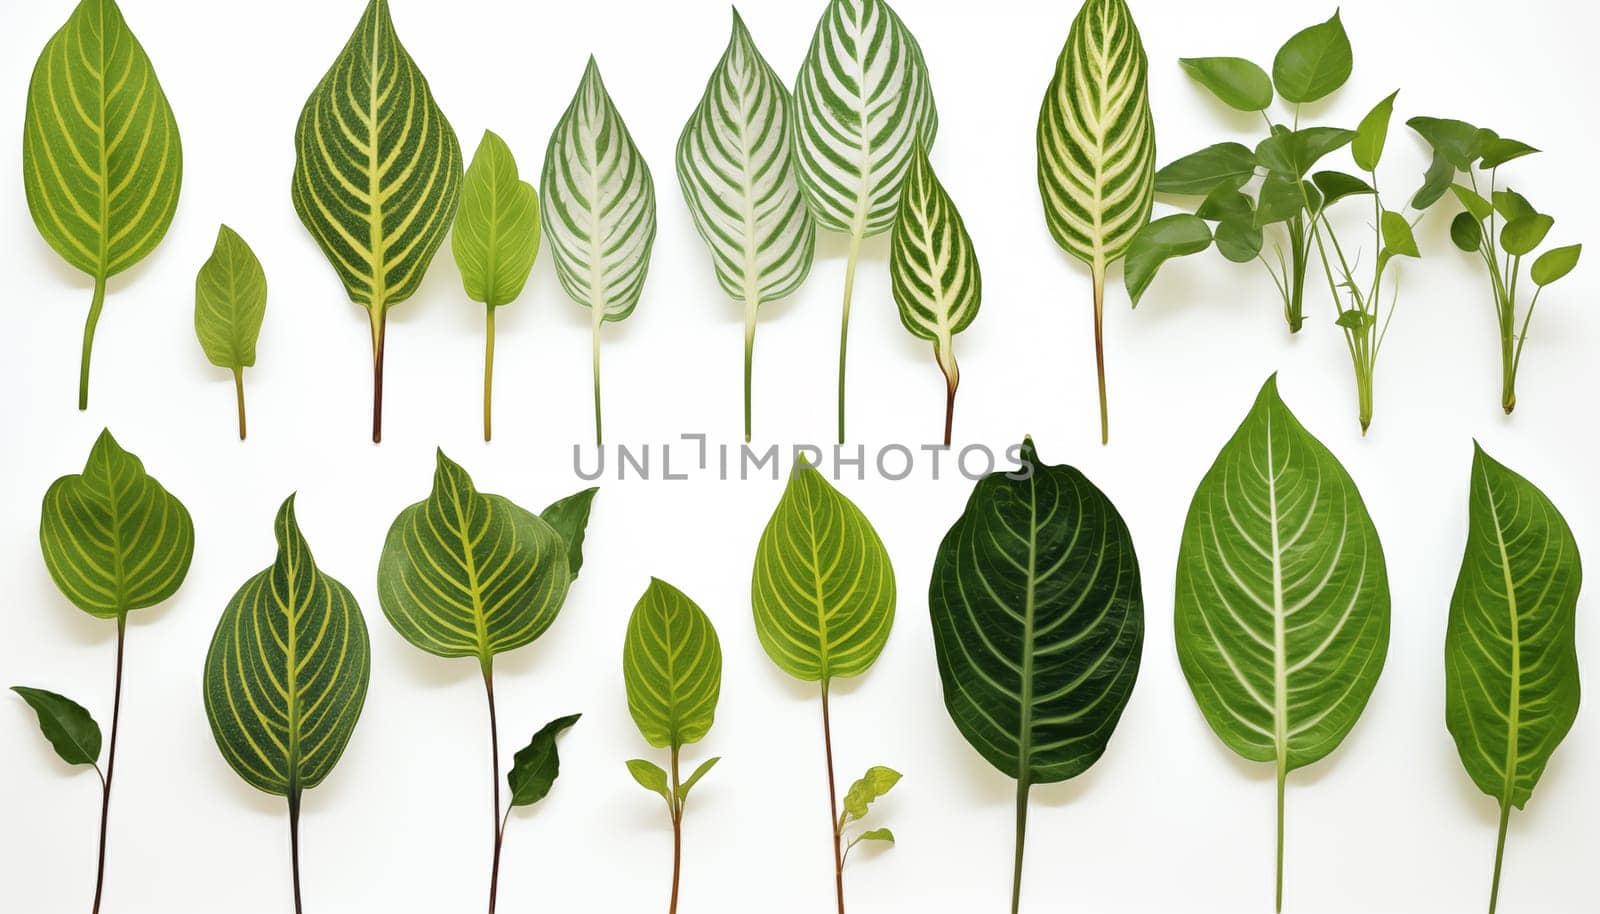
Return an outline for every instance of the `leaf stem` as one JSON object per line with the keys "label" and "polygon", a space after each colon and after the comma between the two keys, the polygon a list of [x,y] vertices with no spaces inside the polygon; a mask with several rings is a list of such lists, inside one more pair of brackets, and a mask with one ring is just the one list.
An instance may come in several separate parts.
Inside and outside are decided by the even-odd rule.
{"label": "leaf stem", "polygon": [[840,341],[838,381],[838,443],[845,444],[846,372],[846,359],[848,335],[853,287],[860,249],[864,235],[858,218],[857,229],[851,233],[848,253],[844,289]]}
{"label": "leaf stem", "polygon": [[753,348],[755,336],[757,315],[760,302],[759,297],[752,293],[747,295],[745,311],[744,358],[744,442],[749,443],[752,438],[752,396]]}
{"label": "leaf stem", "polygon": [[1022,885],[1025,840],[1028,810],[1028,802],[1031,784],[1025,775],[1018,778],[1016,806],[1016,824],[1012,905],[1012,914],[1017,914],[1020,910],[1020,897]]}
{"label": "leaf stem", "polygon": [[821,690],[821,701],[830,804],[830,824],[833,834],[833,844],[835,864],[835,878],[838,914],[845,914],[845,900],[843,882],[843,857],[841,845],[842,831],[842,823],[839,815],[831,736],[831,728],[828,679],[823,678]]}
{"label": "leaf stem", "polygon": [[96,329],[104,304],[106,293],[106,279],[102,276],[96,276],[93,295],[84,330],[80,366],[78,407],[81,411],[87,409],[91,352]]}
{"label": "leaf stem", "polygon": [[488,914],[494,914],[496,907],[498,882],[505,821],[501,816],[500,781],[498,762],[498,734],[495,699],[491,669],[486,663],[482,669],[488,707],[491,742],[492,815],[493,849],[488,906]]}
{"label": "leaf stem", "polygon": [[234,367],[233,372],[236,395],[239,440],[246,440],[247,432],[245,398],[242,368]]}
{"label": "leaf stem", "polygon": [[386,331],[386,307],[379,303],[374,303],[369,310],[372,329],[373,369],[372,442],[376,444],[381,442],[382,427],[384,359]]}
{"label": "leaf stem", "polygon": [[592,324],[592,344],[593,390],[596,439],[597,448],[603,444],[602,427],[600,342],[600,332],[604,317],[604,310],[591,304]]}
{"label": "leaf stem", "polygon": [[1094,337],[1099,396],[1100,426],[1103,446],[1109,442],[1107,390],[1104,356],[1103,333],[1103,312],[1106,277],[1105,267],[1097,264],[1093,269],[1094,311]]}
{"label": "leaf stem", "polygon": [[1276,867],[1275,911],[1281,912],[1283,905],[1283,880],[1285,833],[1285,804],[1286,766],[1285,759],[1280,755],[1277,768],[1276,789],[1277,794]]}
{"label": "leaf stem", "polygon": [[96,914],[100,911],[105,877],[109,810],[116,755],[126,636],[126,611],[117,616],[117,632],[113,710],[112,722],[107,761],[103,782],[102,812],[99,838],[96,886],[92,912]]}
{"label": "leaf stem", "polygon": [[483,414],[483,426],[484,442],[490,442],[492,435],[492,392],[495,340],[495,306],[486,304],[486,331]]}
{"label": "leaf stem", "polygon": [[296,914],[302,914],[303,909],[300,878],[299,827],[301,800],[301,790],[297,786],[289,791],[288,800],[290,840],[293,894]]}
{"label": "leaf stem", "polygon": [[671,805],[674,845],[672,886],[669,907],[669,914],[676,914],[679,896],[682,856],[682,822],[684,802],[680,792],[679,757],[681,748],[677,745],[673,745],[671,753],[671,784],[672,800]]}
{"label": "leaf stem", "polygon": [[1510,810],[1511,806],[1508,798],[1501,801],[1494,869],[1488,910],[1490,914],[1495,914],[1497,908],[1498,894],[1501,879],[1503,859],[1508,830]]}

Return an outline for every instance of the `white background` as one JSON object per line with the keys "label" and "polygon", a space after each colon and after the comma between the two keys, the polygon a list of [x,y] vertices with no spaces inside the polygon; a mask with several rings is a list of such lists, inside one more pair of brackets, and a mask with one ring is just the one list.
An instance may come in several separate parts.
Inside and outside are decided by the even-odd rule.
{"label": "white background", "polygon": [[[368,326],[296,219],[288,195],[298,109],[361,16],[361,0],[284,0],[263,4],[125,0],[125,14],[153,58],[183,130],[186,173],[177,221],[156,254],[113,283],[96,345],[91,411],[74,410],[79,332],[91,289],[40,241],[25,210],[16,131],[0,145],[3,403],[0,680],[65,691],[109,724],[114,626],[76,611],[51,586],[37,549],[38,502],[52,478],[76,471],[105,424],[193,511],[198,537],[192,573],[178,597],[131,620],[106,911],[247,914],[290,909],[284,806],[242,784],[215,750],[201,703],[201,663],[219,612],[238,585],[272,560],[271,515],[290,491],[321,565],[355,589],[373,635],[373,677],[365,713],[339,769],[305,800],[303,866],[308,911],[450,913],[482,909],[490,842],[486,721],[475,665],[428,657],[397,638],[380,613],[373,583],[382,537],[397,511],[425,495],[439,444],[490,490],[536,508],[583,485],[572,472],[573,444],[591,440],[587,315],[562,295],[544,254],[521,301],[501,312],[496,442],[479,440],[482,323],[444,250],[418,295],[391,312],[385,444],[368,443]],[[1024,909],[1105,913],[1270,911],[1273,803],[1270,767],[1240,762],[1207,729],[1180,674],[1172,642],[1172,575],[1181,525],[1193,488],[1272,370],[1293,410],[1343,460],[1365,495],[1386,546],[1394,603],[1389,662],[1365,716],[1336,755],[1289,779],[1288,903],[1293,912],[1460,912],[1483,907],[1497,810],[1465,777],[1443,723],[1442,633],[1463,542],[1471,438],[1542,487],[1564,510],[1584,548],[1600,548],[1595,506],[1596,271],[1590,262],[1543,299],[1512,420],[1500,414],[1497,343],[1482,265],[1450,247],[1444,207],[1425,222],[1378,378],[1376,425],[1360,437],[1350,368],[1324,293],[1309,285],[1307,329],[1289,339],[1264,271],[1205,256],[1169,266],[1136,313],[1116,285],[1107,308],[1113,444],[1097,443],[1087,272],[1054,248],[1041,217],[1033,166],[1036,110],[1077,4],[902,0],[899,9],[925,48],[943,123],[933,159],[973,233],[986,279],[982,314],[958,343],[963,369],[957,438],[1001,448],[1033,433],[1046,460],[1077,464],[1114,499],[1134,532],[1145,577],[1147,640],[1139,683],[1105,759],[1077,781],[1034,791]],[[688,757],[727,756],[689,804],[684,912],[816,914],[833,908],[818,707],[813,691],[776,672],[754,638],[747,594],[753,550],[782,483],[701,477],[602,483],[582,578],[550,633],[497,664],[505,757],[550,717],[586,713],[561,744],[564,773],[548,800],[509,825],[500,910],[628,914],[665,908],[671,841],[664,809],[630,781],[622,761],[650,752],[627,717],[619,661],[626,616],[652,574],[696,597],[719,624],[727,662],[717,727]],[[530,175],[591,51],[656,176],[661,227],[644,299],[631,320],[604,330],[608,439],[637,446],[699,431],[735,443],[740,429],[740,313],[720,294],[671,172],[675,140],[728,36],[728,5],[714,0],[567,3],[394,0],[394,20],[470,153],[485,126],[505,136]],[[936,545],[971,491],[961,478],[932,481],[925,463],[907,482],[844,482],[891,548],[901,590],[899,625],[876,668],[835,691],[835,736],[841,779],[883,762],[906,778],[873,815],[901,844],[851,861],[847,884],[853,911],[1000,912],[1009,898],[1013,786],[968,748],[943,711],[923,595]],[[1506,169],[1534,202],[1559,217],[1553,241],[1600,240],[1591,175],[1597,128],[1580,106],[1596,84],[1592,13],[1560,0],[1358,3],[1343,11],[1357,51],[1352,82],[1307,119],[1352,126],[1377,99],[1403,86],[1383,178],[1396,205],[1417,185],[1427,156],[1401,120],[1419,114],[1465,117],[1551,151]],[[92,891],[98,784],[55,759],[20,699],[0,699],[0,910],[28,914],[84,910]],[[1331,13],[1331,2],[1141,0],[1135,7],[1147,43],[1162,162],[1213,142],[1258,134],[1259,120],[1225,111],[1179,71],[1178,56],[1243,54],[1267,65],[1283,38]],[[1570,913],[1597,909],[1600,719],[1587,706],[1510,834],[1502,911]],[[764,313],[757,348],[757,442],[830,442],[844,240],[827,234],[807,287]],[[941,426],[942,383],[929,351],[898,325],[880,237],[866,244],[852,330],[851,430],[867,447],[930,442]],[[256,368],[248,373],[252,438],[235,441],[231,379],[206,363],[192,334],[192,280],[223,220],[242,233],[265,263],[272,290]],[[71,4],[9,1],[0,15],[0,122],[19,130],[31,63]],[[779,73],[795,73],[822,4],[751,0],[740,12]],[[1587,595],[1579,607],[1579,652],[1589,674],[1600,667],[1600,632]]]}

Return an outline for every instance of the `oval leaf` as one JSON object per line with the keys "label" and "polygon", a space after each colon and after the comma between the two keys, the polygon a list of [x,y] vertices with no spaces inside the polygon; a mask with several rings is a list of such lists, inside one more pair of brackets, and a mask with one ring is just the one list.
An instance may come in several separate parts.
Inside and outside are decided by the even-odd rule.
{"label": "oval leaf", "polygon": [[1254,212],[1236,218],[1230,218],[1219,223],[1215,231],[1215,242],[1219,253],[1231,262],[1238,263],[1249,263],[1259,256],[1264,244],[1264,231],[1254,225]]}
{"label": "oval leaf", "polygon": [[1535,213],[1515,218],[1506,224],[1501,233],[1501,245],[1505,252],[1514,256],[1524,256],[1530,253],[1541,244],[1553,226],[1554,219],[1547,215]]}
{"label": "oval leaf", "polygon": [[461,197],[451,236],[453,257],[461,274],[467,296],[492,308],[512,303],[521,294],[533,266],[540,243],[539,198],[534,186],[520,179],[517,163],[508,145],[494,132],[486,130],[463,178]]}
{"label": "oval leaf", "polygon": [[1233,57],[1210,57],[1206,58],[1184,58],[1178,61],[1188,75],[1204,86],[1226,104],[1238,110],[1248,112],[1263,111],[1271,105],[1273,97],[1273,86],[1266,72],[1251,61]]}
{"label": "oval leaf", "polygon": [[389,530],[379,562],[377,585],[381,609],[399,634],[419,649],[444,657],[477,657],[486,672],[491,667],[493,655],[528,644],[546,631],[562,607],[571,579],[567,543],[551,524],[502,497],[478,492],[466,472],[440,451],[430,497],[401,511]]}
{"label": "oval leaf", "polygon": [[1451,240],[1460,250],[1470,253],[1478,251],[1482,244],[1484,235],[1481,223],[1469,212],[1462,211],[1453,218],[1450,229]]}
{"label": "oval leaf", "polygon": [[224,608],[205,660],[203,683],[206,713],[221,755],[244,781],[265,792],[291,798],[321,783],[341,757],[361,713],[370,677],[370,647],[367,628],[354,595],[342,584],[319,570],[297,523],[293,495],[280,507],[273,527],[279,548],[274,564],[246,582]]}
{"label": "oval leaf", "polygon": [[102,739],[100,728],[86,709],[70,699],[56,693],[40,689],[14,685],[12,689],[35,711],[41,731],[61,759],[70,765],[95,765],[100,754]]}
{"label": "oval leaf", "polygon": [[582,715],[575,714],[553,720],[535,733],[528,745],[515,754],[513,765],[507,776],[511,793],[510,807],[533,805],[547,796],[559,774],[559,758],[557,746],[557,737],[576,723]]}
{"label": "oval leaf", "polygon": [[1328,21],[1305,29],[1290,38],[1276,55],[1273,66],[1273,79],[1279,95],[1286,101],[1295,104],[1315,102],[1337,90],[1348,80],[1353,68],[1353,51],[1339,14],[1337,10]]}
{"label": "oval leaf", "polygon": [[1242,144],[1233,141],[1216,144],[1181,158],[1159,169],[1155,174],[1155,190],[1160,193],[1190,195],[1208,195],[1222,188],[1237,190],[1254,176],[1257,163],[1254,152]]}
{"label": "oval leaf", "polygon": [[1181,213],[1168,216],[1152,221],[1136,237],[1128,252],[1125,265],[1125,283],[1132,302],[1136,306],[1155,276],[1160,266],[1170,259],[1201,252],[1209,247],[1213,238],[1211,229],[1203,219],[1196,215]]}
{"label": "oval leaf", "polygon": [[1540,286],[1549,285],[1564,277],[1574,269],[1581,255],[1582,245],[1578,244],[1549,250],[1536,260],[1530,274],[1533,281]]}
{"label": "oval leaf", "polygon": [[185,506],[145,471],[141,460],[121,448],[108,431],[103,431],[92,448],[82,474],[60,477],[44,495],[40,525],[40,541],[46,566],[57,587],[78,608],[99,618],[113,618],[163,602],[175,593],[186,577],[194,552],[194,526]]}
{"label": "oval leaf", "polygon": [[719,639],[709,617],[691,599],[666,582],[653,578],[629,618],[623,654],[623,671],[630,714],[641,734],[653,747],[674,749],[701,740],[712,726],[721,686],[722,657]]}
{"label": "oval leaf", "polygon": [[1362,171],[1374,172],[1382,158],[1387,138],[1395,100],[1398,94],[1398,89],[1372,109],[1359,124],[1352,142],[1352,155],[1357,165]]}
{"label": "oval leaf", "polygon": [[643,759],[633,759],[625,762],[630,774],[640,786],[659,795],[670,804],[672,801],[667,772],[654,763]]}
{"label": "oval leaf", "polygon": [[796,130],[793,151],[806,201],[819,226],[863,237],[884,233],[893,225],[901,187],[916,141],[929,150],[937,134],[938,116],[922,51],[914,36],[885,0],[829,0],[795,81],[794,104]]}
{"label": "oval leaf", "polygon": [[195,330],[209,362],[218,367],[237,370],[253,366],[256,360],[256,344],[262,322],[267,298],[267,282],[261,264],[246,242],[228,226],[222,225],[219,229],[213,252],[198,273],[196,283]]}
{"label": "oval leaf", "polygon": [[1510,222],[1526,217],[1536,215],[1537,211],[1525,197],[1514,190],[1505,189],[1496,191],[1492,195],[1494,209]]}
{"label": "oval leaf", "polygon": [[981,275],[971,240],[960,214],[919,146],[912,158],[890,240],[889,266],[892,292],[904,327],[917,338],[931,341],[953,397],[959,371],[953,352],[953,336],[967,328],[978,313],[982,292]]}
{"label": "oval leaf", "polygon": [[801,680],[826,682],[835,677],[852,677],[865,672],[882,652],[894,620],[896,593],[893,570],[885,546],[863,513],[837,490],[814,467],[797,461],[783,494],[762,535],[756,553],[752,584],[752,600],[757,636],[770,659],[785,672]]}

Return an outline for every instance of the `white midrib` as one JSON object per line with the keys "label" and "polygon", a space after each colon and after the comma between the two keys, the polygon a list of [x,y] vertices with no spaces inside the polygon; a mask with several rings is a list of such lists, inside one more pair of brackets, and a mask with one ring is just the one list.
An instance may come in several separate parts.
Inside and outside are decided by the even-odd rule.
{"label": "white midrib", "polygon": [[1268,486],[1273,592],[1274,649],[1273,654],[1274,676],[1274,706],[1276,752],[1280,779],[1286,771],[1288,748],[1288,719],[1287,701],[1288,679],[1286,637],[1286,612],[1283,591],[1283,559],[1281,549],[1279,514],[1276,489],[1276,467],[1272,443],[1271,415],[1267,419],[1266,458],[1266,473]]}
{"label": "white midrib", "polygon": [[754,198],[755,192],[751,163],[753,157],[749,134],[750,112],[746,95],[741,91],[737,91],[739,115],[738,130],[741,154],[741,167],[743,215],[745,228],[743,277],[746,309],[753,313],[760,301],[757,248],[759,244],[758,229]]}
{"label": "white midrib", "polygon": [[1502,803],[1508,805],[1512,803],[1519,752],[1521,670],[1519,617],[1515,589],[1503,530],[1491,490],[1487,499],[1494,528],[1509,613],[1511,659],[1510,668],[1510,693],[1507,715],[1508,730],[1503,779]]}
{"label": "white midrib", "polygon": [[602,265],[604,227],[603,222],[603,209],[600,199],[600,185],[598,151],[595,132],[580,123],[579,129],[585,148],[586,158],[590,165],[588,169],[588,197],[592,220],[589,236],[590,257],[588,265],[591,318],[596,331],[605,317],[605,306],[604,271]]}

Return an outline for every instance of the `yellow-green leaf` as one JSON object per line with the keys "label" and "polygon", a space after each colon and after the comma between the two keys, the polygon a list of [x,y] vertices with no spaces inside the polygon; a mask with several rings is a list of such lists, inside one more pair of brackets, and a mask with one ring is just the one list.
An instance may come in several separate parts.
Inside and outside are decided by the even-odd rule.
{"label": "yellow-green leaf", "polygon": [[237,399],[240,439],[246,438],[243,368],[254,366],[256,359],[256,345],[267,301],[267,281],[262,266],[247,243],[227,225],[221,225],[212,255],[202,266],[196,278],[195,330],[203,349],[210,363],[233,372]]}
{"label": "yellow-green leaf", "polygon": [[711,728],[721,687],[722,656],[719,640],[709,617],[688,597],[669,583],[653,578],[630,615],[623,652],[623,672],[630,713],[641,734],[653,747],[674,749],[701,740]]}

